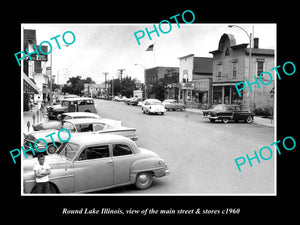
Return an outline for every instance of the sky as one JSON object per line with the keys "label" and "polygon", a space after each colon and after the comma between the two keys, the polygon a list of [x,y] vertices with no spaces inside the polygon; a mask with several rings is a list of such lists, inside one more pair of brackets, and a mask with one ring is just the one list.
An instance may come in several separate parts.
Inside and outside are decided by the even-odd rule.
{"label": "sky", "polygon": [[[145,28],[147,27],[149,31],[153,30],[153,24],[47,24],[40,24],[21,24],[22,29],[36,29],[37,45],[44,41],[48,41],[52,44],[53,72],[56,76],[56,83],[65,84],[69,77],[80,75],[82,78],[91,77],[97,83],[104,82],[104,71],[109,73],[107,79],[117,78],[119,75],[118,69],[125,69],[123,76],[129,76],[144,81],[144,69],[151,68],[155,66],[166,66],[179,67],[179,57],[191,54],[201,57],[213,57],[209,52],[217,49],[220,38],[225,33],[229,33],[234,35],[236,40],[236,44],[249,43],[249,38],[243,30],[236,27],[229,28],[227,24],[188,24],[180,23],[180,28],[173,22],[169,33],[162,33],[159,29],[158,24],[155,24],[159,33],[159,38],[155,32],[151,33],[152,41],[148,38]],[[254,37],[259,37],[259,48],[267,48],[276,49],[276,24],[233,24],[244,28],[248,33],[252,33],[254,27]],[[76,37],[75,42],[67,47],[64,44],[62,37],[66,31],[72,31]],[[140,41],[140,46],[133,33],[142,30],[146,35],[138,41]],[[163,23],[161,28],[164,32],[170,30],[169,24]],[[54,49],[57,45],[55,41],[50,38],[60,35],[57,39],[59,44],[63,47]],[[153,42],[155,47],[153,51],[145,51]],[[72,41],[72,37],[68,32],[65,36],[67,41]],[[46,64],[50,67],[50,59]],[[141,35],[140,31],[137,35]]]}

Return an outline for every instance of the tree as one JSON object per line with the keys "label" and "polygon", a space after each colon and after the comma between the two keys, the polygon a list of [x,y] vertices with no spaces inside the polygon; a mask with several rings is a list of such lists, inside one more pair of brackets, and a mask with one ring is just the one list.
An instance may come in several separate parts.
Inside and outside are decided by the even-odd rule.
{"label": "tree", "polygon": [[126,76],[128,77],[123,78],[121,82],[120,79],[114,79],[114,95],[120,95],[128,97],[131,97],[133,94],[133,92],[136,88],[136,84],[135,86],[136,80],[137,79],[131,79],[133,78]]}
{"label": "tree", "polygon": [[84,83],[96,83],[89,77],[88,77],[85,79],[81,79],[81,76],[77,75],[79,76],[74,77],[70,77],[66,85],[62,88],[62,92],[66,93],[73,94],[81,96],[82,94],[82,90],[84,90]]}

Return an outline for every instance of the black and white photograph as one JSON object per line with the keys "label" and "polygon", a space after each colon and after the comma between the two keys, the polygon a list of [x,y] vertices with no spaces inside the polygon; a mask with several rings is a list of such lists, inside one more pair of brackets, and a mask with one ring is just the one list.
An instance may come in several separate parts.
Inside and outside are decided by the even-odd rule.
{"label": "black and white photograph", "polygon": [[[276,156],[272,154],[271,144],[275,142],[276,116],[276,70],[276,24],[214,24],[172,23],[166,21],[158,24],[22,24],[24,50],[15,56],[22,68],[23,106],[22,114],[24,139],[23,146],[26,152],[22,157],[22,194],[42,194],[36,191],[39,178],[33,171],[34,165],[38,164],[37,155],[42,154],[52,170],[45,175],[49,186],[47,193],[56,194],[125,195],[276,195]],[[285,65],[289,72],[293,67]]]}
{"label": "black and white photograph", "polygon": [[85,223],[120,222],[161,223],[162,219],[187,222],[192,221],[214,223],[213,219],[219,219],[223,222],[233,219],[239,223],[250,220],[262,222],[296,217],[298,208],[293,204],[296,199],[298,161],[297,152],[297,68],[298,48],[295,6],[287,2],[267,4],[260,2],[198,2],[192,6],[177,2],[158,4],[154,2],[113,2],[113,7],[103,2],[30,2],[17,3],[12,7],[4,8],[8,11],[3,18],[2,45],[4,49],[2,92],[2,139],[4,144],[2,158],[2,195],[6,197],[3,215],[10,219],[20,217],[22,223],[38,222],[59,223],[79,223],[82,217]]}

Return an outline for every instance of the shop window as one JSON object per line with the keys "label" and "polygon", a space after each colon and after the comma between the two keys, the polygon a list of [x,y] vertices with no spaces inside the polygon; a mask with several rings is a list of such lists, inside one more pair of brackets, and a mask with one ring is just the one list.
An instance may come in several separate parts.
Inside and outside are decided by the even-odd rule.
{"label": "shop window", "polygon": [[[243,95],[243,91],[240,91],[241,97],[239,97],[239,96],[235,87],[236,86],[232,86],[231,91],[232,92],[231,95],[231,104],[242,104]],[[242,88],[240,85],[238,88]]]}
{"label": "shop window", "polygon": [[222,86],[216,86],[214,87],[213,88],[213,103],[217,104],[221,104],[222,102]]}

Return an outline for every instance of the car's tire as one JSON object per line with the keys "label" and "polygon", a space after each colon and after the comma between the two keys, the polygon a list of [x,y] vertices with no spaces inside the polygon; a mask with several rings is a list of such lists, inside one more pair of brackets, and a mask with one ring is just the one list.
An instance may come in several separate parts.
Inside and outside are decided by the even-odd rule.
{"label": "car's tire", "polygon": [[223,117],[222,122],[226,124],[227,122],[228,124],[229,120],[228,118],[224,118]]}
{"label": "car's tire", "polygon": [[144,172],[137,174],[136,179],[136,180],[135,184],[136,188],[141,190],[149,188],[152,185],[153,181],[153,177],[152,173],[148,172]]}
{"label": "car's tire", "polygon": [[210,120],[209,118],[210,122],[214,123],[215,121],[215,119],[211,119],[210,117]]}
{"label": "car's tire", "polygon": [[252,116],[248,116],[245,120],[245,122],[249,124],[253,122],[253,117]]}
{"label": "car's tire", "polygon": [[55,147],[53,144],[49,144],[46,150],[46,154],[50,155],[55,153],[58,147],[57,143]]}

